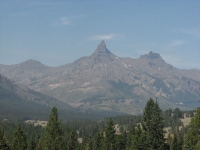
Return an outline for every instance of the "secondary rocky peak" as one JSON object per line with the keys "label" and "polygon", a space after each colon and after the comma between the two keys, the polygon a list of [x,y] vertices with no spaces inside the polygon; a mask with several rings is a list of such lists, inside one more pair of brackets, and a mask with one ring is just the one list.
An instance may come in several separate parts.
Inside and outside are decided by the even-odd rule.
{"label": "secondary rocky peak", "polygon": [[37,71],[41,72],[42,70],[42,72],[46,70],[44,69],[48,69],[49,67],[45,65],[38,61],[31,59],[28,60],[23,62],[22,61],[19,65],[18,63],[17,66],[24,69]]}
{"label": "secondary rocky peak", "polygon": [[151,51],[150,50],[149,54],[142,55],[141,58],[145,58],[156,59],[161,57],[160,54],[156,53],[154,53]]}
{"label": "secondary rocky peak", "polygon": [[102,53],[106,54],[110,54],[110,51],[106,48],[106,44],[104,40],[103,39],[96,49],[94,53],[94,54],[98,54]]}

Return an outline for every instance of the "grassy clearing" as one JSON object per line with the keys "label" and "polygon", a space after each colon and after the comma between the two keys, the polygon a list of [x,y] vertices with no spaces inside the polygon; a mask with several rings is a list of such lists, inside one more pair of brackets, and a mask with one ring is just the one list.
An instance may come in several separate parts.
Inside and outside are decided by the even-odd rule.
{"label": "grassy clearing", "polygon": [[191,117],[188,117],[180,120],[182,121],[184,126],[190,125],[189,124],[191,120]]}
{"label": "grassy clearing", "polygon": [[47,126],[48,121],[32,120],[26,120],[25,123],[33,124],[35,126],[40,126],[44,127]]}

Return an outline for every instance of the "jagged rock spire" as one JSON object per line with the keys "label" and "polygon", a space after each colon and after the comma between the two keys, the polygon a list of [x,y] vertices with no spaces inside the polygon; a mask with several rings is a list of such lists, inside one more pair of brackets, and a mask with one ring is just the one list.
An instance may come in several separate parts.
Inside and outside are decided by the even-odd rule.
{"label": "jagged rock spire", "polygon": [[103,39],[96,49],[94,53],[94,54],[105,53],[110,54],[110,51],[106,48],[106,44],[104,40]]}

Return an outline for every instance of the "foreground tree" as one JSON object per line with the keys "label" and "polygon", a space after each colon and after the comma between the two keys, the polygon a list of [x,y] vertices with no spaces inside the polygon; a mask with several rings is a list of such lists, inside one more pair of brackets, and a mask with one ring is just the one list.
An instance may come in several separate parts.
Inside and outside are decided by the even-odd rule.
{"label": "foreground tree", "polygon": [[123,137],[127,135],[123,134],[120,134],[122,135],[115,135],[115,150],[125,150],[126,148],[126,143],[125,138],[127,137]]}
{"label": "foreground tree", "polygon": [[28,140],[27,145],[28,145],[27,150],[35,150],[36,147],[36,143],[34,137],[32,137]]}
{"label": "foreground tree", "polygon": [[135,128],[133,133],[132,136],[131,146],[130,150],[141,150],[148,149],[144,146],[146,146],[146,137],[142,131],[141,126],[140,128],[140,124],[138,124],[136,128]]}
{"label": "foreground tree", "polygon": [[200,131],[199,133],[200,129],[200,108],[198,108],[196,112],[196,115],[192,119],[189,125],[189,129],[185,136],[183,148],[183,150],[198,150],[200,147]]}
{"label": "foreground tree", "polygon": [[106,125],[105,134],[104,143],[103,147],[104,146],[103,148],[106,150],[115,150],[115,131],[113,122],[111,118],[110,118]]}
{"label": "foreground tree", "polygon": [[70,134],[70,138],[68,144],[68,150],[76,150],[78,144],[76,131],[74,130],[72,130]]}
{"label": "foreground tree", "polygon": [[173,142],[172,140],[171,150],[178,150],[178,144],[177,135],[178,134],[174,133]]}
{"label": "foreground tree", "polygon": [[166,145],[164,137],[164,133],[165,133],[163,129],[164,127],[164,123],[163,119],[161,115],[161,110],[157,102],[154,102],[152,98],[150,98],[147,103],[144,110],[144,114],[142,124],[142,128],[146,138],[145,147],[147,147],[149,149],[163,150],[163,149],[167,150],[168,148],[168,146]]}
{"label": "foreground tree", "polygon": [[60,125],[60,121],[59,123],[58,118],[57,110],[54,106],[53,108],[50,115],[48,122],[48,123],[45,129],[44,138],[42,142],[42,149],[47,150],[60,150],[65,149],[64,139],[63,138],[64,133]]}
{"label": "foreground tree", "polygon": [[3,129],[0,127],[0,150],[10,150],[10,148],[9,147],[6,139],[5,136]]}
{"label": "foreground tree", "polygon": [[95,138],[94,141],[94,149],[97,150],[101,150],[103,143],[103,137],[104,139],[103,134],[102,132],[98,132],[98,133]]}
{"label": "foreground tree", "polygon": [[13,145],[13,149],[16,150],[26,150],[27,148],[27,143],[25,135],[22,129],[21,130],[21,125],[19,124],[17,128],[14,132]]}

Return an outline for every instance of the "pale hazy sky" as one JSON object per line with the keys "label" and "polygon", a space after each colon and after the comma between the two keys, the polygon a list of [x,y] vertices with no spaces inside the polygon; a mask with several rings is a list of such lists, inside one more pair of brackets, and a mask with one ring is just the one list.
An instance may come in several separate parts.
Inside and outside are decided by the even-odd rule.
{"label": "pale hazy sky", "polygon": [[36,0],[38,1],[30,0],[0,0],[0,64],[14,64],[22,62],[29,59],[37,60],[48,66],[58,66],[70,63],[83,56],[87,56],[91,55],[103,38],[105,40],[108,49],[113,53],[120,57],[126,57],[137,58],[141,55],[146,54],[152,51],[161,55],[166,62],[180,69],[191,69],[195,68],[200,69],[200,0],[176,0],[178,1],[170,0],[118,0],[58,0]]}

